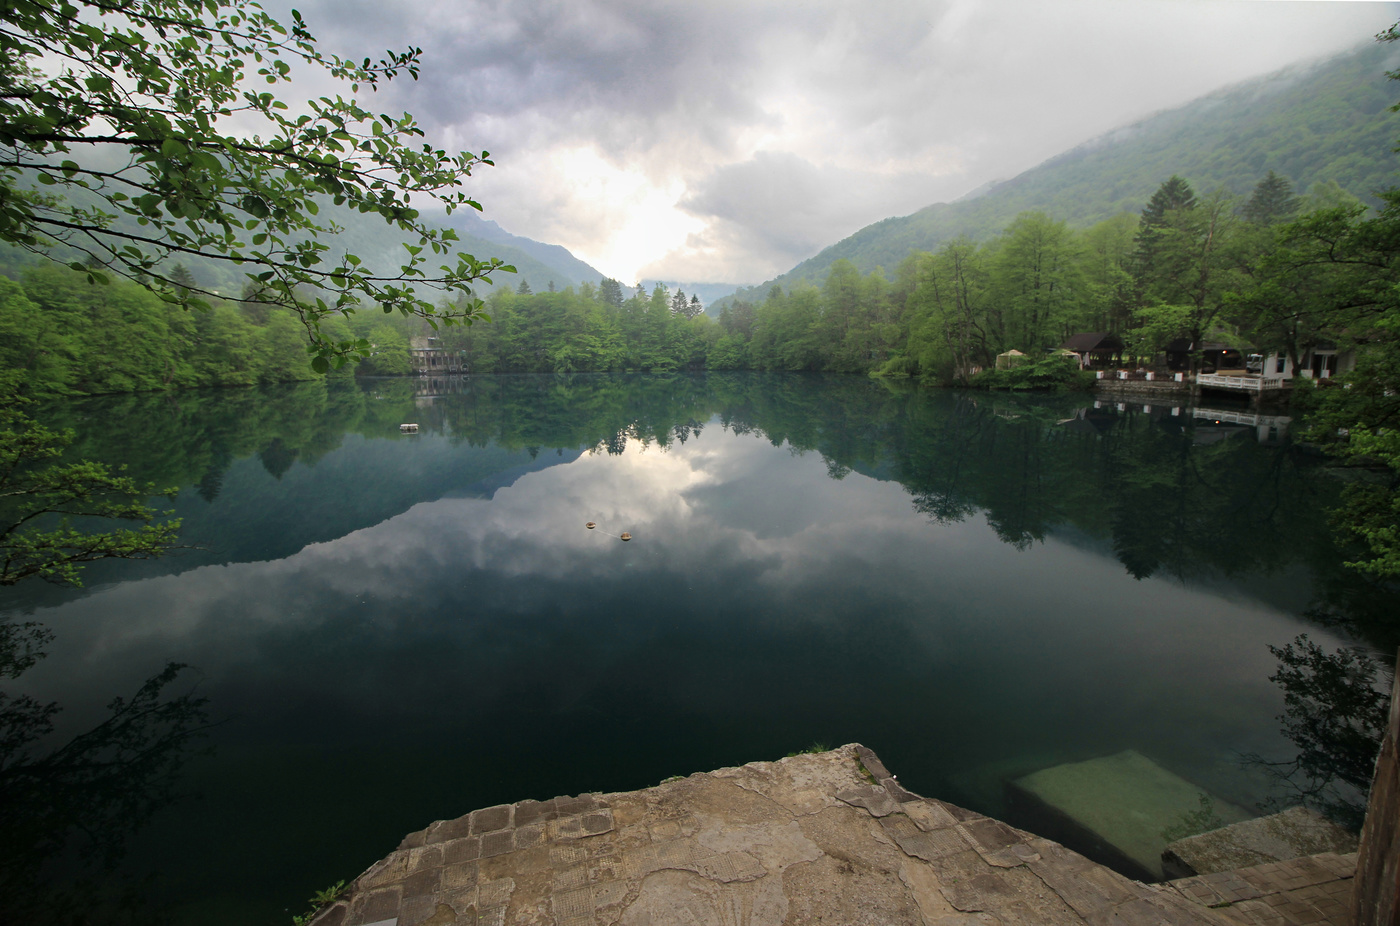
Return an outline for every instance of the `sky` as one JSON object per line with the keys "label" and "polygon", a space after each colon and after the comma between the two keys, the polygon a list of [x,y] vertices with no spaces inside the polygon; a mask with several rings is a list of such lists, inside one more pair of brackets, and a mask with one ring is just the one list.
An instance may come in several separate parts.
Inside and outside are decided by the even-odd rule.
{"label": "sky", "polygon": [[[496,165],[473,174],[467,190],[506,231],[566,247],[606,274],[629,283],[643,278],[752,284],[773,277],[872,222],[959,197],[989,182],[1007,179],[1081,142],[1238,81],[1355,47],[1400,18],[1400,4],[1288,0],[809,0],[683,0],[305,0],[297,5],[325,50],[356,58],[413,46],[423,48],[421,79],[389,83],[369,103],[377,111],[414,113],[433,144],[454,151],[489,151]],[[291,7],[279,0],[266,4],[275,14]]]}

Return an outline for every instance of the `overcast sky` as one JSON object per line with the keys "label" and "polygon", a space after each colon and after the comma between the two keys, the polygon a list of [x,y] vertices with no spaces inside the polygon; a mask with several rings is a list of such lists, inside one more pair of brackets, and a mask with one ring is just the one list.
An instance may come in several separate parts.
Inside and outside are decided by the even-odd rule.
{"label": "overcast sky", "polygon": [[695,0],[310,0],[297,4],[324,48],[356,58],[413,45],[424,49],[422,78],[380,90],[373,109],[414,112],[435,144],[454,150],[489,150],[497,164],[472,179],[471,192],[507,231],[560,245],[625,283],[644,277],[751,284],[770,278],[873,221],[958,197],[983,184],[1012,176],[1091,137],[1234,82],[1361,44],[1400,17],[1400,4],[1269,0],[810,0],[806,2]]}

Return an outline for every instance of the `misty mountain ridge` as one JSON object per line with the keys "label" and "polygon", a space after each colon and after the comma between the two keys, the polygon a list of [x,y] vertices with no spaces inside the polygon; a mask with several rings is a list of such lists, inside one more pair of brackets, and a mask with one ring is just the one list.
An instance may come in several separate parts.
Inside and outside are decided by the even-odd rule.
{"label": "misty mountain ridge", "polygon": [[[559,277],[553,278],[558,288],[587,282],[597,285],[605,275],[560,245],[545,243],[507,232],[496,221],[485,218],[474,210],[462,209],[452,215],[433,220],[433,224],[454,229],[465,242],[468,238],[487,243],[474,250],[464,245],[464,249],[478,257],[503,255],[495,253],[497,246],[504,246],[527,256],[531,264],[538,263],[546,273],[555,272]],[[538,278],[539,269],[526,274],[517,262],[516,267],[522,271],[516,277],[527,279],[532,289],[539,291],[547,288],[548,278]]]}
{"label": "misty mountain ridge", "polygon": [[1320,182],[1332,181],[1372,205],[1376,192],[1397,184],[1400,159],[1392,150],[1400,136],[1400,115],[1388,111],[1400,94],[1385,72],[1400,68],[1400,50],[1373,42],[1333,58],[1297,64],[1265,76],[1233,84],[1177,108],[1162,111],[1082,143],[1009,180],[983,185],[953,202],[933,204],[908,215],[883,219],[828,247],[774,279],[736,293],[734,298],[763,299],[774,284],[787,289],[804,282],[820,284],[835,261],[848,258],[864,273],[880,266],[891,272],[912,251],[930,251],[963,234],[981,240],[1000,233],[1020,212],[1037,210],[1082,229],[1122,212],[1138,213],[1162,181],[1176,173],[1186,178],[1200,195],[1221,188],[1243,197],[1270,169],[1290,180],[1300,193]]}

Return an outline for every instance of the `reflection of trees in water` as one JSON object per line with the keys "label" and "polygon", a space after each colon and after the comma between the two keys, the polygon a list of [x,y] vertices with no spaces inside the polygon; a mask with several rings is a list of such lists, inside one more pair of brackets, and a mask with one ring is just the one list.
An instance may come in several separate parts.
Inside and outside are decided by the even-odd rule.
{"label": "reflection of trees in water", "polygon": [[[0,921],[23,924],[153,922],[156,916],[130,878],[117,874],[127,841],[152,815],[175,799],[178,777],[207,723],[206,700],[189,691],[173,692],[188,668],[174,662],[143,684],[131,698],[116,697],[108,705],[108,716],[99,725],[54,747],[45,748],[61,706],[0,692]],[[52,634],[37,622],[0,622],[0,678],[15,679],[41,659]]]}
{"label": "reflection of trees in water", "polygon": [[[220,497],[220,480],[233,461],[257,455],[272,475],[285,475],[293,465],[311,467],[348,434],[400,442],[399,425],[407,420],[450,444],[536,454],[567,447],[616,456],[634,441],[665,450],[699,437],[713,416],[727,432],[755,435],[798,452],[817,451],[833,479],[853,472],[901,484],[918,511],[939,522],[956,522],[982,513],[1001,541],[1023,549],[1063,530],[1106,541],[1129,574],[1141,579],[1283,574],[1303,564],[1330,619],[1382,646],[1397,643],[1393,587],[1356,592],[1360,578],[1347,571],[1325,516],[1338,491],[1316,458],[1289,446],[1261,446],[1242,431],[1226,439],[1202,441],[1212,427],[1161,408],[1093,407],[1077,396],[1014,396],[920,388],[853,375],[713,373],[702,375],[565,375],[471,376],[455,378],[448,393],[426,400],[410,379],[178,394],[174,397],[86,399],[56,408],[59,419],[121,421],[122,428],[79,427],[83,455],[125,461],[137,479],[194,486],[207,501]],[[301,487],[300,512],[315,512],[315,518],[256,513],[239,522],[239,544],[222,537],[228,556],[267,556],[367,526],[451,486],[427,481],[406,488],[400,479],[368,479],[353,512],[343,506],[342,487],[329,479]],[[444,471],[444,479],[465,478],[460,470]],[[1380,606],[1361,606],[1368,593]],[[473,469],[471,481],[491,476]]]}
{"label": "reflection of trees in water", "polygon": [[1359,830],[1365,814],[1367,795],[1388,717],[1390,682],[1378,687],[1381,665],[1364,650],[1342,647],[1331,655],[1304,634],[1282,647],[1268,647],[1280,661],[1276,673],[1268,678],[1284,691],[1285,713],[1279,716],[1282,733],[1299,749],[1290,761],[1268,761],[1256,755],[1245,756],[1246,764],[1264,769],[1273,779],[1281,795],[1272,801],[1276,809],[1301,803],[1310,806],[1353,830]]}

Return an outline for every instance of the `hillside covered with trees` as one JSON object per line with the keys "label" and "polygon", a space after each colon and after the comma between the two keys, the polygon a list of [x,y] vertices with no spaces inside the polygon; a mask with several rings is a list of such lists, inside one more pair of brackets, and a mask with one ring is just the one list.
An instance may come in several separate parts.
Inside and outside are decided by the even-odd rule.
{"label": "hillside covered with trees", "polygon": [[774,280],[737,293],[734,299],[761,300],[775,283],[789,290],[802,280],[820,282],[836,262],[845,258],[864,273],[881,266],[891,271],[912,250],[930,251],[961,235],[981,241],[1001,232],[1020,212],[1042,211],[1080,230],[1125,212],[1139,213],[1162,180],[1175,173],[1190,179],[1199,193],[1210,193],[1220,188],[1235,196],[1247,195],[1255,183],[1270,170],[1288,178],[1302,192],[1319,183],[1334,183],[1374,207],[1379,192],[1394,184],[1400,159],[1391,149],[1400,132],[1400,115],[1388,111],[1395,93],[1385,74],[1400,65],[1394,45],[1368,44],[1353,52],[1318,63],[1300,65],[1228,88],[1092,140],[971,198],[931,205],[912,214],[882,220],[833,245]]}
{"label": "hillside covered with trees", "polygon": [[[411,340],[435,336],[434,346],[454,352],[468,372],[543,372],[721,370],[822,371],[920,376],[930,382],[965,383],[1009,348],[1040,357],[1077,331],[1113,331],[1125,338],[1133,355],[1148,359],[1168,341],[1181,336],[1268,345],[1299,354],[1319,339],[1336,337],[1336,327],[1314,312],[1305,325],[1275,312],[1279,270],[1271,262],[1298,216],[1359,216],[1366,208],[1333,183],[1299,198],[1286,179],[1270,172],[1247,197],[1197,194],[1190,182],[1174,175],[1160,186],[1141,217],[1121,213],[1081,231],[1044,212],[1025,212],[984,242],[961,236],[932,252],[909,252],[888,277],[880,267],[863,274],[852,260],[839,259],[819,286],[801,282],[788,291],[775,284],[761,300],[733,302],[711,319],[697,297],[660,286],[628,292],[614,279],[534,293],[527,281],[487,294],[484,307],[491,321],[432,330],[416,317],[361,311],[322,322],[331,337],[367,339],[372,352],[339,374],[398,375],[409,373]],[[302,329],[293,313],[250,300],[217,302],[209,311],[185,311],[130,283],[94,288],[79,271],[53,266],[27,268],[2,289],[0,363],[23,374],[36,394],[101,393],[291,381],[309,378]]]}

